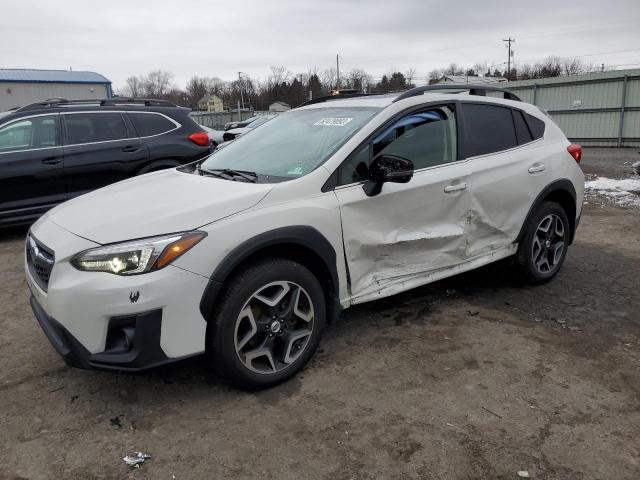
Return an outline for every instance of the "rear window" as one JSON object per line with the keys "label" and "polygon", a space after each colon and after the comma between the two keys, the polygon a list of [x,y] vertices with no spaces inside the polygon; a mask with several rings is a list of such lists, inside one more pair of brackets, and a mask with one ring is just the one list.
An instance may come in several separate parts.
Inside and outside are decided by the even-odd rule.
{"label": "rear window", "polygon": [[522,112],[518,110],[512,110],[513,118],[516,134],[518,145],[522,145],[531,142],[533,139]]}
{"label": "rear window", "polygon": [[513,121],[510,108],[486,104],[464,104],[467,156],[471,157],[493,153],[513,148],[518,145]]}
{"label": "rear window", "polygon": [[176,125],[171,121],[162,115],[151,113],[128,113],[129,116],[137,132],[138,136],[143,137],[151,136],[161,134],[175,129]]}
{"label": "rear window", "polygon": [[66,114],[64,115],[67,132],[67,140],[70,145],[108,141],[123,139],[129,138],[124,120],[120,113],[79,113],[77,114]]}
{"label": "rear window", "polygon": [[526,114],[526,118],[534,140],[544,137],[545,126],[545,122],[529,114]]}

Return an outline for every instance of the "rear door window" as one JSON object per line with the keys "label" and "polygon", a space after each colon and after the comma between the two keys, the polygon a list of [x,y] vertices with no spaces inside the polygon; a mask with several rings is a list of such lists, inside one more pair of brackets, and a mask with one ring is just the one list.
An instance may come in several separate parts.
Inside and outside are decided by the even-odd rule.
{"label": "rear door window", "polygon": [[545,126],[545,122],[529,114],[526,114],[526,119],[532,134],[534,140],[544,137]]}
{"label": "rear door window", "polygon": [[467,157],[471,157],[499,152],[518,146],[514,124],[510,108],[488,104],[475,104],[467,103],[463,105],[465,118],[466,144]]}
{"label": "rear door window", "polygon": [[145,137],[157,135],[176,129],[176,125],[171,121],[162,115],[150,113],[132,113],[131,111],[128,115],[134,126],[139,137]]}
{"label": "rear door window", "polygon": [[522,112],[518,110],[512,110],[513,119],[515,128],[518,145],[522,145],[531,142],[533,138],[530,132]]}
{"label": "rear door window", "polygon": [[67,134],[67,144],[72,145],[127,139],[128,135],[126,125],[121,113],[115,112],[111,113],[86,113],[64,114]]}
{"label": "rear door window", "polygon": [[47,115],[34,117],[18,120],[0,128],[0,152],[4,152],[54,147],[59,145],[59,124],[58,115]]}

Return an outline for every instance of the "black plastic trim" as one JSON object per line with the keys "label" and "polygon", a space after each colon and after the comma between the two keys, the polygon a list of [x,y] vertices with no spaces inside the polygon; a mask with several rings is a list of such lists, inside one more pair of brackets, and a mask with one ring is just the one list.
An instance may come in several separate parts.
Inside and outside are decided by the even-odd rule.
{"label": "black plastic trim", "polygon": [[[209,319],[213,311],[217,297],[225,281],[236,267],[246,258],[264,248],[282,246],[294,244],[312,250],[322,261],[330,275],[332,292],[330,292],[334,298],[329,299],[331,310],[327,310],[330,317],[339,309],[339,283],[336,254],[335,250],[329,241],[316,229],[310,226],[299,225],[279,228],[262,233],[244,242],[231,251],[217,267],[211,276],[200,303],[200,311],[205,319]],[[283,249],[283,255],[286,256],[287,251]]]}
{"label": "black plastic trim", "polygon": [[122,325],[135,325],[135,335],[131,351],[109,351],[92,354],[64,327],[56,320],[48,315],[32,295],[30,302],[34,314],[45,334],[57,352],[68,366],[85,369],[95,369],[128,372],[141,372],[162,365],[179,361],[195,355],[172,358],[167,357],[160,346],[160,340],[162,321],[162,310],[159,309],[132,315],[114,317],[109,320],[109,329]]}
{"label": "black plastic trim", "polygon": [[[575,189],[571,181],[567,179],[559,179],[546,186],[538,195],[532,204],[522,225],[519,233],[515,242],[520,242],[530,218],[533,215],[548,196],[556,192],[565,192],[570,194],[576,204],[576,194]],[[574,214],[573,218],[569,218],[572,228],[569,244],[573,243],[579,220]],[[575,211],[577,211],[577,205],[575,205]]]}

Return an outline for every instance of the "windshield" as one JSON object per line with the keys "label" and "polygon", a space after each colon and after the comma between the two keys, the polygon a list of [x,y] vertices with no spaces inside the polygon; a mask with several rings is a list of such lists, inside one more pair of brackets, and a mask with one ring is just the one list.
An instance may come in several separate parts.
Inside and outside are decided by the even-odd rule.
{"label": "windshield", "polygon": [[230,169],[253,172],[262,177],[280,177],[284,179],[298,178],[307,174],[323,163],[374,116],[382,109],[374,107],[354,107],[348,108],[328,107],[324,108],[291,111],[279,115],[253,131],[250,135],[242,136],[225,147],[213,153],[201,166],[204,170]]}
{"label": "windshield", "polygon": [[273,118],[272,116],[264,116],[250,122],[247,126],[248,127],[254,128],[259,126],[265,123]]}

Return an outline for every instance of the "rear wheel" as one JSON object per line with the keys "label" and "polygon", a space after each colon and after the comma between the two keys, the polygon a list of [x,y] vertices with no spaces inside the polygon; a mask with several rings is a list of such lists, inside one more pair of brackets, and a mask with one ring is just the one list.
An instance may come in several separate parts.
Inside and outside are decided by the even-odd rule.
{"label": "rear wheel", "polygon": [[252,389],[269,387],[287,379],[303,368],[313,354],[319,342],[325,322],[326,313],[324,295],[321,285],[312,273],[302,265],[286,259],[269,259],[246,269],[234,277],[229,283],[209,324],[209,345],[215,365],[223,375],[239,386]]}
{"label": "rear wheel", "polygon": [[529,220],[518,249],[517,260],[520,270],[526,280],[531,283],[538,284],[546,282],[553,278],[559,271],[566,256],[570,234],[570,225],[565,210],[558,204],[554,202],[544,202],[536,212]]}

